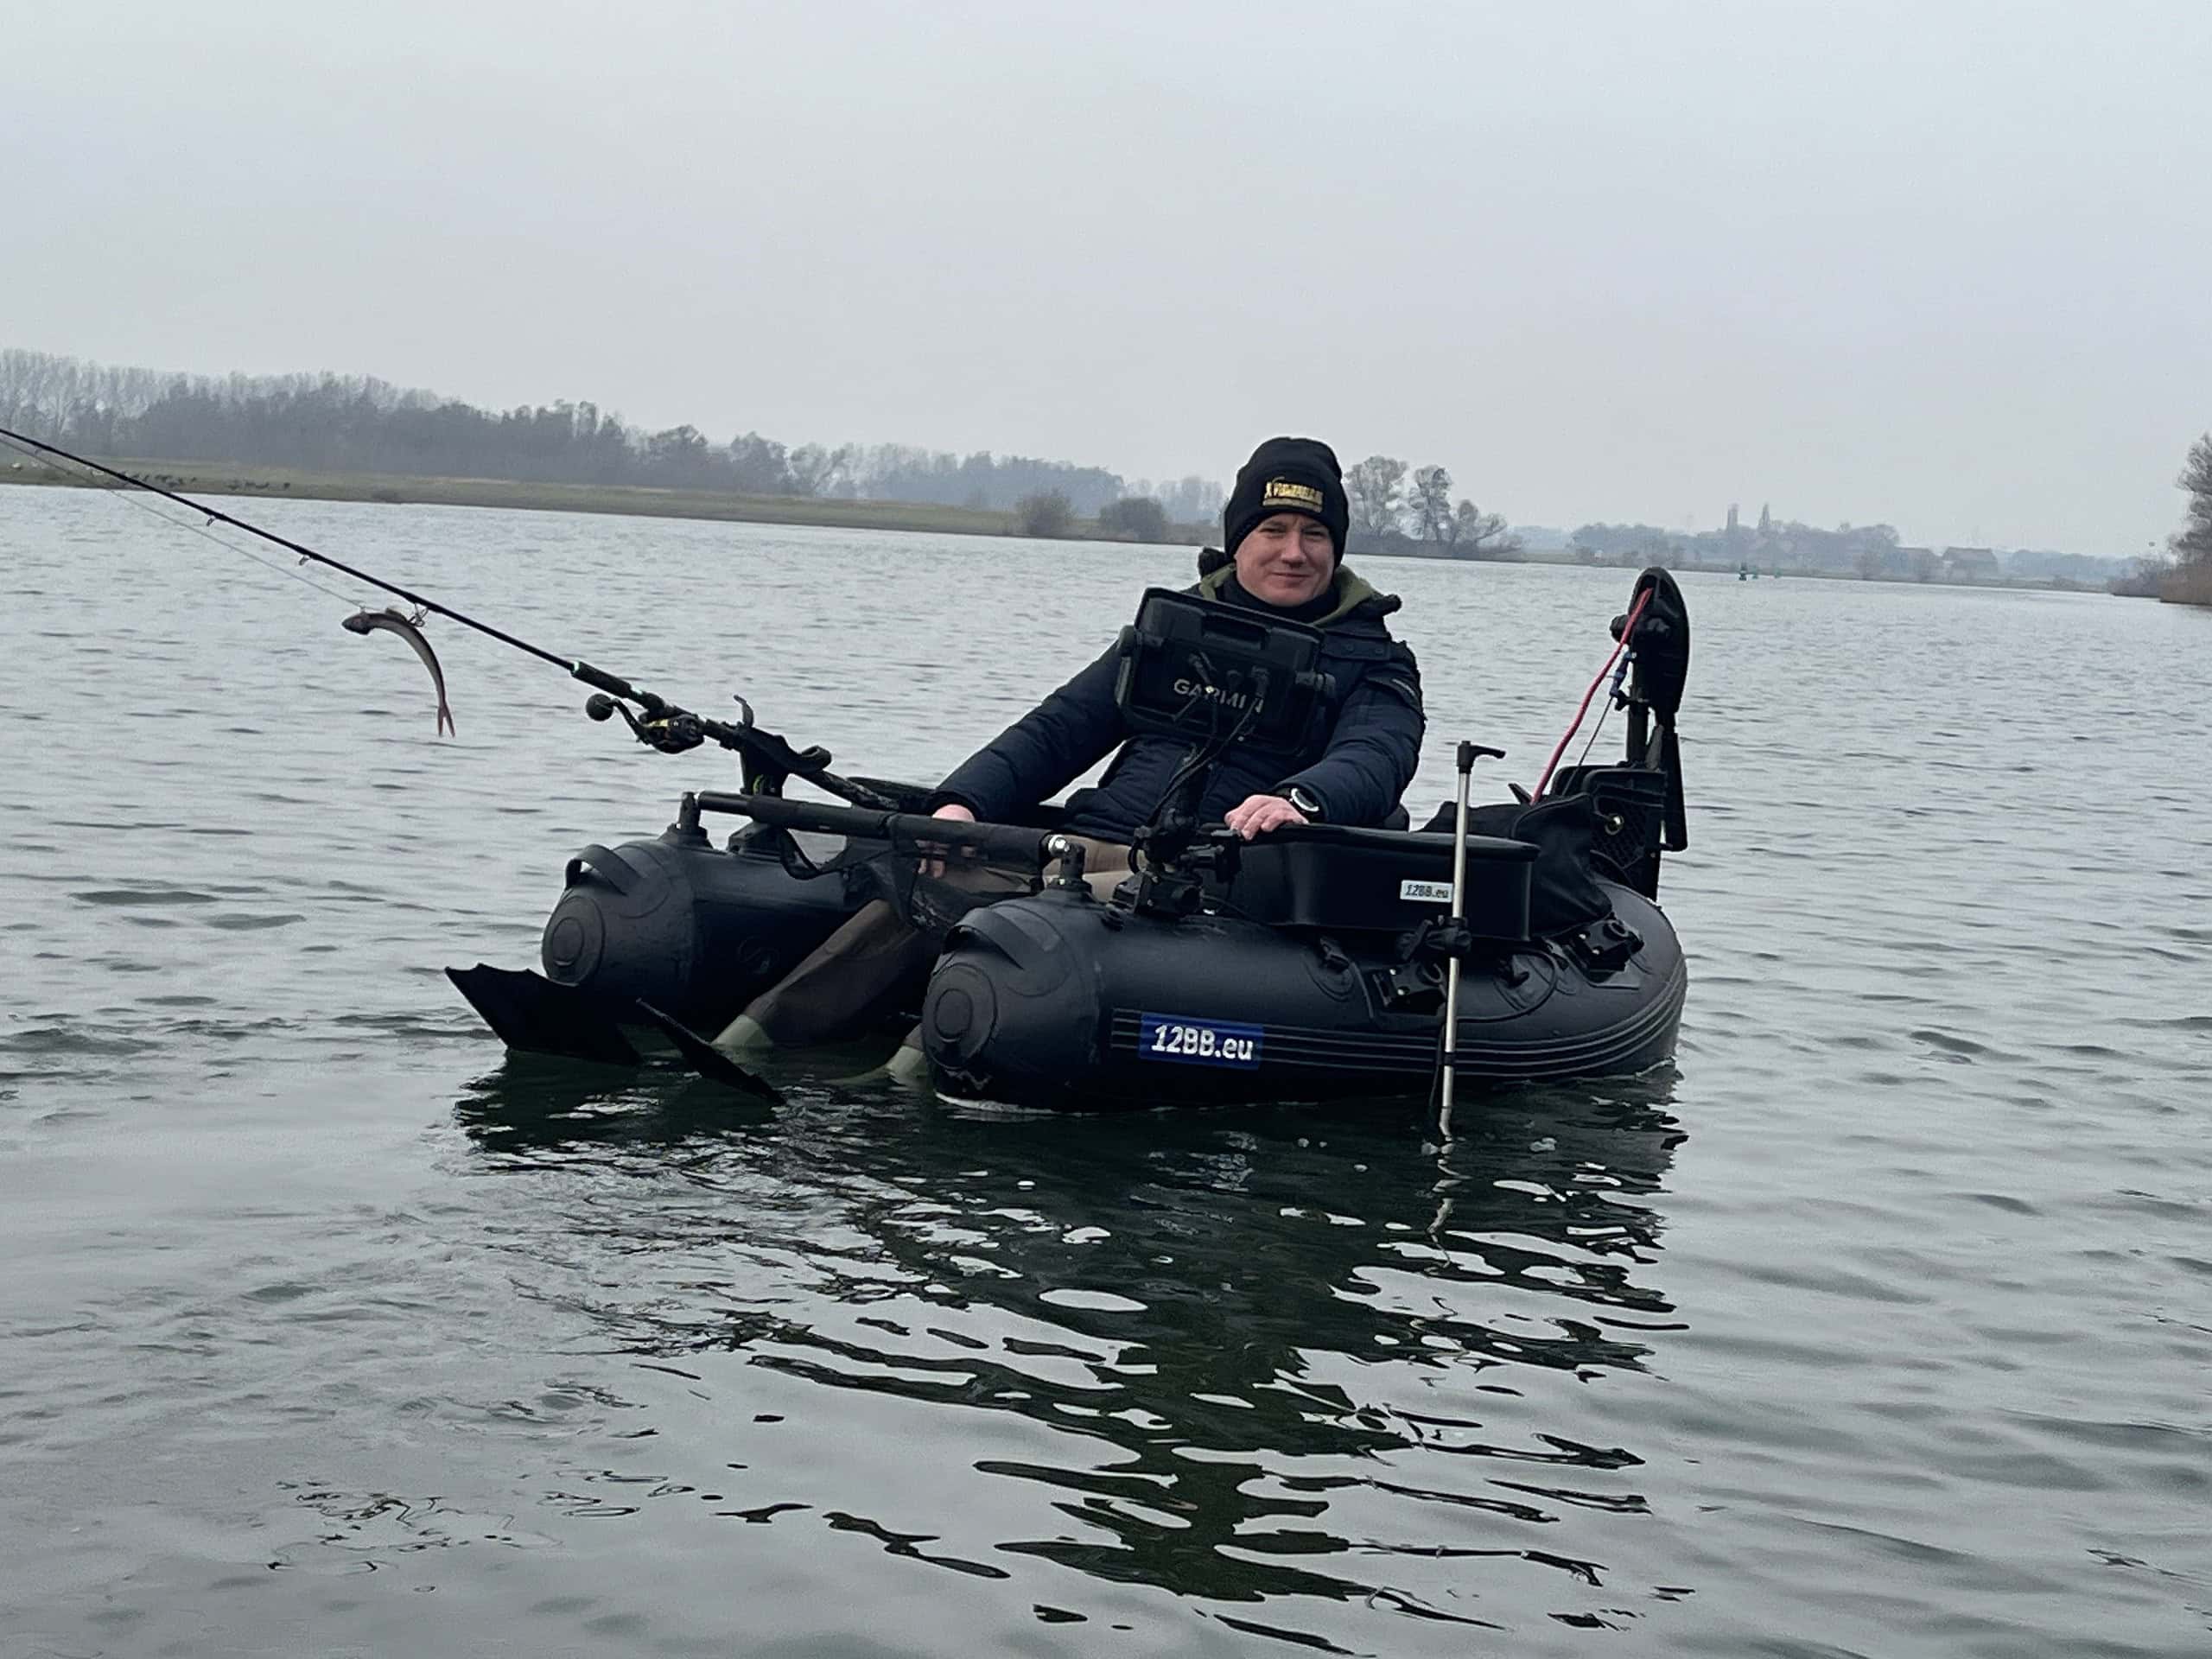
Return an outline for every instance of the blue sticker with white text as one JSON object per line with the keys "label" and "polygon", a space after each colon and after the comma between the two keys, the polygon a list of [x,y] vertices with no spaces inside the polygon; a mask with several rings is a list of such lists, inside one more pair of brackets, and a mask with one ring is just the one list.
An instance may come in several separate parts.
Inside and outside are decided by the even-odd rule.
{"label": "blue sticker with white text", "polygon": [[1138,1053],[1144,1059],[1250,1069],[1259,1065],[1262,1043],[1262,1027],[1145,1013],[1141,1014]]}

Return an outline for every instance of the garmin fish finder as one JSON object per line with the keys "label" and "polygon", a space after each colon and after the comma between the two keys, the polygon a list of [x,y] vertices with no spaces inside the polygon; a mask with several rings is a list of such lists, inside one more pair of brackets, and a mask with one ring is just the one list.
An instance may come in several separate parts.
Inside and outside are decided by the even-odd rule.
{"label": "garmin fish finder", "polygon": [[1265,616],[1244,608],[1160,588],[1144,593],[1135,622],[1120,633],[1116,699],[1131,730],[1184,738],[1203,747],[1233,743],[1261,752],[1290,753],[1302,747],[1332,684],[1319,667],[1324,636],[1312,626]]}

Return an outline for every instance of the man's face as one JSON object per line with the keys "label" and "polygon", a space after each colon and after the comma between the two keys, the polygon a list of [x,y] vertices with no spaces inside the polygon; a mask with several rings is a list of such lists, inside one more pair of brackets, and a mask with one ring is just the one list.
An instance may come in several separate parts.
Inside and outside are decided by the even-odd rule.
{"label": "man's face", "polygon": [[1267,604],[1292,607],[1313,599],[1327,586],[1333,574],[1335,549],[1325,525],[1300,513],[1281,512],[1262,520],[1248,533],[1236,550],[1234,560],[1237,582],[1246,593]]}

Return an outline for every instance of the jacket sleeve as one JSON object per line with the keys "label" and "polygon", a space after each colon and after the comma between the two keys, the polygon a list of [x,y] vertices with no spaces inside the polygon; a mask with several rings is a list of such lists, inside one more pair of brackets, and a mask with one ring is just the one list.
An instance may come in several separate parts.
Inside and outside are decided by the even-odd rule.
{"label": "jacket sleeve", "polygon": [[1115,696],[1117,654],[1110,648],[950,774],[931,798],[931,808],[948,803],[965,804],[982,821],[1001,821],[1052,796],[1102,759],[1127,736]]}
{"label": "jacket sleeve", "polygon": [[1388,659],[1367,672],[1343,704],[1325,751],[1317,761],[1283,780],[1283,787],[1300,785],[1319,800],[1326,823],[1355,826],[1378,826],[1397,804],[1417,770],[1425,727],[1418,668],[1411,651],[1399,644]]}

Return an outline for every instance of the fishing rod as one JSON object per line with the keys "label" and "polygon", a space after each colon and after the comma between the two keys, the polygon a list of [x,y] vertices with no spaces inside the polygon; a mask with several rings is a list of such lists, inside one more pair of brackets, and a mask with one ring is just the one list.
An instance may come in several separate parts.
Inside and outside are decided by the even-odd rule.
{"label": "fishing rod", "polygon": [[[364,610],[345,622],[351,632],[390,631],[407,639],[423,658],[438,688],[441,732],[452,723],[445,702],[442,673],[418,629],[423,614],[436,613],[552,665],[595,690],[584,706],[588,717],[602,722],[619,712],[638,741],[662,753],[680,753],[709,741],[740,755],[747,793],[778,794],[785,778],[796,775],[861,806],[897,810],[899,801],[864,782],[842,777],[827,769],[833,756],[818,744],[797,751],[784,739],[755,725],[750,704],[740,696],[741,721],[730,723],[702,715],[585,661],[559,655],[430,598],[171,489],[19,431],[0,426],[0,438],[29,453],[59,459],[117,483],[156,495],[203,516],[208,524],[222,523],[404,601],[417,608],[417,617]],[[633,715],[625,703],[636,703],[645,718]]]}

